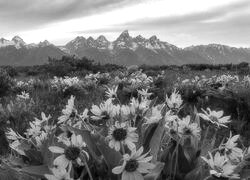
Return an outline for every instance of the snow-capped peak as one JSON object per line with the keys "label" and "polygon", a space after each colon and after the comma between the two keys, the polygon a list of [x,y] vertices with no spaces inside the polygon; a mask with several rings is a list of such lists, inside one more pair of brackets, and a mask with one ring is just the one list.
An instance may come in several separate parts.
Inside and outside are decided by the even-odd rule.
{"label": "snow-capped peak", "polygon": [[147,40],[145,38],[140,35],[139,35],[135,37],[135,40],[142,41]]}
{"label": "snow-capped peak", "polygon": [[87,39],[82,36],[77,36],[74,40],[70,41],[73,43],[78,42],[87,41],[85,40]]}
{"label": "snow-capped peak", "polygon": [[24,45],[26,44],[23,39],[18,36],[16,36],[12,38],[12,40],[15,44]]}
{"label": "snow-capped peak", "polygon": [[26,44],[23,40],[23,39],[18,36],[14,36],[16,37],[13,37],[11,41],[9,40],[7,40],[3,38],[0,39],[0,47],[14,46],[18,49],[21,48],[21,47],[26,45]]}
{"label": "snow-capped peak", "polygon": [[105,36],[101,35],[96,39],[96,44],[97,48],[103,49],[107,49],[109,47],[110,43],[106,38]]}
{"label": "snow-capped peak", "polygon": [[38,44],[40,47],[44,47],[52,45],[48,40],[44,40],[46,41],[41,42]]}
{"label": "snow-capped peak", "polygon": [[92,47],[90,48],[105,49],[111,50],[118,49],[130,49],[134,51],[139,48],[144,48],[153,50],[158,49],[163,49],[168,51],[175,47],[169,43],[160,41],[156,36],[153,36],[148,39],[144,38],[143,36],[139,35],[135,37],[131,37],[128,31],[129,30],[124,30],[119,36],[116,40],[111,42],[107,40],[105,36],[101,35],[95,40],[94,38],[90,37],[86,39],[82,37],[78,37],[71,41],[66,45],[67,48],[73,51],[74,51],[80,48],[87,48]]}
{"label": "snow-capped peak", "polygon": [[117,39],[116,41],[128,41],[132,39],[133,38],[129,35],[128,30],[124,30],[126,31],[123,31]]}
{"label": "snow-capped peak", "polygon": [[101,35],[96,39],[96,41],[101,42],[107,42],[108,41],[105,36]]}

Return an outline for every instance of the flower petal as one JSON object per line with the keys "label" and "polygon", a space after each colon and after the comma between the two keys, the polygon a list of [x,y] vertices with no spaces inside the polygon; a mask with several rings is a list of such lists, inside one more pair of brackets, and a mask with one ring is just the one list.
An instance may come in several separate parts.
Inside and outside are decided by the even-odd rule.
{"label": "flower petal", "polygon": [[64,153],[64,149],[60,147],[56,146],[51,146],[50,145],[49,150],[54,153],[59,153],[60,154]]}

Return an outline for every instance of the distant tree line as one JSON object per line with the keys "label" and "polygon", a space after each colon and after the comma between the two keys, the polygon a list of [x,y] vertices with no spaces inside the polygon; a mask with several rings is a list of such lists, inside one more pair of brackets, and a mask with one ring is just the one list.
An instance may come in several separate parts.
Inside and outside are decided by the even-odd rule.
{"label": "distant tree line", "polygon": [[113,64],[107,64],[103,65],[99,63],[94,62],[94,60],[91,60],[85,57],[81,58],[77,58],[74,56],[63,56],[61,59],[49,58],[47,63],[43,65],[27,66],[2,66],[1,68],[7,71],[10,76],[12,77],[20,75],[27,76],[66,76],[75,75],[84,76],[88,73],[90,72],[94,73],[101,72],[110,72],[115,70],[124,69],[125,69],[125,67]]}
{"label": "distant tree line", "polygon": [[[2,66],[0,67],[6,71],[10,77],[20,76],[50,76],[48,77],[55,76],[84,76],[90,72],[94,73],[101,72],[110,72],[118,70],[123,70],[127,68],[121,65],[111,64],[103,64],[97,63],[92,60],[85,57],[81,58],[78,58],[74,56],[63,56],[61,59],[49,58],[47,63],[43,65],[27,66]],[[154,66],[144,65],[140,65],[138,68],[144,71],[154,71],[155,73],[159,71],[168,70],[172,69],[173,70],[180,70],[178,71],[186,70],[195,71],[214,70],[218,70],[237,71],[240,73],[250,73],[250,68],[249,63],[245,62],[242,62],[238,64],[187,64],[179,66],[175,65],[158,65]]]}
{"label": "distant tree line", "polygon": [[242,62],[238,64],[200,64],[187,64],[179,66],[175,65],[167,65],[155,66],[143,65],[139,66],[139,68],[144,70],[145,71],[152,70],[156,71],[169,70],[169,69],[176,70],[193,70],[197,71],[212,70],[219,70],[238,71],[248,71],[249,73],[250,68],[249,63],[245,62]]}

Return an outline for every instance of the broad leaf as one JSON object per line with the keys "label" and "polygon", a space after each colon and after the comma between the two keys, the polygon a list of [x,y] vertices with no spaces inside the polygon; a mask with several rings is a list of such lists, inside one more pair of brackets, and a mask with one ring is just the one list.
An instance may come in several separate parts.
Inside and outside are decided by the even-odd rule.
{"label": "broad leaf", "polygon": [[185,175],[185,179],[183,180],[201,180],[202,178],[202,167],[197,167],[199,168],[196,168],[187,174]]}
{"label": "broad leaf", "polygon": [[156,180],[160,175],[164,167],[164,163],[161,162],[157,162],[156,165],[156,167],[148,174],[144,176],[144,180]]}
{"label": "broad leaf", "polygon": [[117,166],[120,165],[122,158],[122,156],[120,152],[116,151],[115,150],[110,148],[105,142],[106,141],[100,140],[97,142],[97,146],[99,150],[102,154],[103,155],[106,162],[109,168],[112,169]]}
{"label": "broad leaf", "polygon": [[158,153],[160,148],[161,144],[162,137],[165,129],[164,125],[164,121],[162,118],[159,122],[157,127],[150,141],[150,148],[151,152],[150,150],[151,155],[153,155],[153,157],[152,162],[156,162],[157,160]]}
{"label": "broad leaf", "polygon": [[49,169],[46,165],[43,165],[39,166],[31,166],[22,168],[21,171],[28,174],[39,178],[43,178],[45,174],[51,174],[50,170]]}

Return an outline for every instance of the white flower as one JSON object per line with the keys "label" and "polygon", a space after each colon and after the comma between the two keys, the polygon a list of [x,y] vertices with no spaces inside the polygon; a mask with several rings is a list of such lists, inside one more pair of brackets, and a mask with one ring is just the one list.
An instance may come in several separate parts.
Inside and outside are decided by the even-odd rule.
{"label": "white flower", "polygon": [[41,114],[42,120],[41,120],[37,118],[35,118],[35,120],[31,122],[29,122],[30,126],[31,127],[27,129],[25,134],[28,138],[33,137],[35,137],[40,136],[43,131],[44,131],[48,132],[52,127],[53,129],[53,126],[49,126],[48,124],[48,120],[51,118],[50,114],[47,118],[45,114],[45,113],[42,112]]}
{"label": "white flower", "polygon": [[205,120],[209,121],[214,124],[215,124],[219,127],[220,126],[226,127],[228,126],[224,125],[230,122],[230,116],[225,116],[223,117],[224,112],[222,110],[220,111],[211,111],[210,107],[209,109],[208,107],[206,112],[203,108],[202,111],[205,113],[199,113],[198,115],[204,119]]}
{"label": "white flower", "polygon": [[75,97],[73,96],[72,95],[68,101],[68,104],[67,104],[65,109],[62,110],[63,115],[58,118],[59,122],[58,120],[58,124],[63,123],[64,123],[71,118],[73,118],[77,115],[77,111],[74,107],[74,103]]}
{"label": "white flower", "polygon": [[67,169],[63,168],[52,168],[51,170],[53,174],[54,175],[46,174],[45,173],[45,177],[49,180],[72,180],[74,179],[70,178],[70,173],[65,170]]}
{"label": "white flower", "polygon": [[119,113],[119,106],[117,106],[113,105],[112,100],[113,99],[109,99],[103,103],[101,103],[99,107],[96,105],[92,105],[92,107],[90,111],[93,113],[93,116],[90,117],[94,120],[107,120],[112,119],[115,115]]}
{"label": "white flower", "polygon": [[81,129],[86,119],[88,119],[89,116],[88,115],[89,110],[86,108],[83,112],[83,113],[79,115],[80,119],[73,125],[73,127],[77,127],[77,128]]}
{"label": "white flower", "polygon": [[108,134],[107,138],[109,141],[109,146],[117,151],[119,151],[121,148],[121,144],[124,145],[125,145],[131,150],[132,150],[136,147],[134,143],[138,141],[138,134],[135,132],[136,128],[132,127],[129,126],[128,123],[120,123],[116,121],[114,126],[111,126]]}
{"label": "white flower", "polygon": [[145,157],[149,154],[147,153],[142,155],[143,149],[143,147],[141,147],[138,151],[134,150],[130,155],[127,154],[123,155],[123,164],[112,169],[112,172],[115,174],[122,174],[122,180],[142,180],[144,179],[142,174],[146,174],[150,172],[155,166],[154,164],[150,163],[152,156]]}
{"label": "white flower", "polygon": [[31,137],[35,137],[40,135],[41,133],[41,126],[40,125],[36,125],[36,124],[32,122],[28,123],[30,124],[30,128],[27,129],[26,133],[25,133],[28,138]]}
{"label": "white flower", "polygon": [[190,116],[186,116],[185,118],[182,118],[182,120],[178,121],[178,133],[180,136],[182,141],[180,142],[184,143],[187,138],[190,138],[191,144],[194,147],[196,147],[198,142],[199,139],[200,141],[200,134],[201,130],[198,124],[196,123],[191,123],[190,120],[191,122]]}
{"label": "white flower", "polygon": [[175,88],[171,95],[169,98],[166,94],[166,102],[169,108],[172,109],[179,109],[181,106],[183,102],[182,98],[181,97],[181,96],[178,91],[177,92]]}
{"label": "white flower", "polygon": [[27,93],[24,91],[22,91],[21,94],[17,95],[17,99],[20,100],[26,100],[30,99],[30,97],[29,93]]}
{"label": "white flower", "polygon": [[42,146],[44,141],[48,138],[48,134],[45,132],[43,130],[39,136],[35,136],[36,143],[38,147],[41,147]]}
{"label": "white flower", "polygon": [[137,90],[139,94],[146,98],[150,97],[152,94],[153,93],[148,93],[148,89],[143,89],[141,90]]}
{"label": "white flower", "polygon": [[26,155],[23,149],[20,149],[21,142],[20,141],[25,139],[19,134],[14,131],[12,131],[14,130],[10,128],[6,133],[6,135],[7,139],[11,141],[9,145],[11,149],[12,149],[17,152],[21,155],[25,155],[24,156]]}
{"label": "white flower", "polygon": [[216,152],[214,158],[210,152],[208,152],[210,157],[210,159],[204,158],[206,157],[200,157],[211,167],[210,174],[215,176],[217,177],[234,178],[239,178],[239,174],[234,173],[234,168],[235,170],[236,166],[231,164],[227,159],[225,156],[221,156],[219,152]]}
{"label": "white flower", "polygon": [[9,128],[7,132],[6,131],[6,135],[7,139],[12,140],[16,141],[15,140],[23,139],[23,138],[20,134],[16,133],[13,129]]}
{"label": "white flower", "polygon": [[125,119],[129,117],[128,116],[132,114],[129,106],[125,105],[122,105],[120,108],[120,112],[121,116]]}
{"label": "white flower", "polygon": [[136,114],[139,113],[139,114],[144,112],[148,109],[150,101],[146,99],[142,99],[140,102],[138,99],[132,98],[131,101],[130,106],[130,110],[132,114]]}
{"label": "white flower", "polygon": [[225,151],[225,155],[231,160],[240,160],[243,156],[243,150],[237,147],[237,143],[235,142],[239,139],[239,135],[232,136],[232,134],[230,131],[230,136],[226,143],[221,145],[219,148],[222,150],[223,148]]}
{"label": "white flower", "polygon": [[88,153],[82,149],[86,146],[85,142],[84,142],[81,135],[77,135],[77,136],[73,133],[70,139],[71,140],[64,140],[63,142],[67,147],[64,149],[60,147],[56,146],[50,146],[49,149],[51,152],[61,154],[61,155],[57,157],[54,161],[54,165],[58,166],[62,168],[66,168],[73,162],[71,161],[76,161],[79,165],[83,165],[83,164],[80,157],[81,153],[84,153],[88,158]]}
{"label": "white flower", "polygon": [[163,109],[159,106],[154,106],[156,107],[153,107],[147,111],[147,114],[145,118],[146,120],[146,124],[158,123],[162,118],[161,109]]}
{"label": "white flower", "polygon": [[176,115],[170,110],[168,111],[167,111],[164,117],[165,121],[165,127],[171,129],[173,126],[174,128],[175,129],[176,129],[178,125],[179,117]]}
{"label": "white flower", "polygon": [[112,99],[116,97],[117,97],[117,92],[118,86],[116,86],[112,88],[107,88],[107,91],[105,92],[107,97]]}

